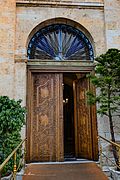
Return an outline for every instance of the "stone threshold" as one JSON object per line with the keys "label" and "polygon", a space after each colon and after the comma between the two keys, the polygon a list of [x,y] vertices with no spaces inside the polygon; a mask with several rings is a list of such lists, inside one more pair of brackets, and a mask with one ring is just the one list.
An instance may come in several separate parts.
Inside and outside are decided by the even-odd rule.
{"label": "stone threshold", "polygon": [[55,165],[64,164],[76,164],[89,163],[93,163],[93,162],[97,164],[99,163],[94,161],[83,159],[77,159],[74,161],[70,161],[56,162],[32,162],[28,164],[26,164],[26,166],[32,164],[38,165],[36,164],[40,165],[39,164],[41,165],[43,164],[46,165],[44,164],[48,165],[52,164],[50,165],[55,164],[53,165],[57,164]]}
{"label": "stone threshold", "polygon": [[75,2],[67,1],[69,2],[64,1],[52,2],[54,1],[49,2],[51,1],[47,2],[49,1],[40,1],[32,0],[34,1],[30,0],[17,0],[16,3],[17,6],[38,6],[36,7],[40,6],[44,6],[59,7],[65,7],[76,8],[80,9],[78,8],[92,8],[103,9],[104,7],[104,3],[96,2]]}

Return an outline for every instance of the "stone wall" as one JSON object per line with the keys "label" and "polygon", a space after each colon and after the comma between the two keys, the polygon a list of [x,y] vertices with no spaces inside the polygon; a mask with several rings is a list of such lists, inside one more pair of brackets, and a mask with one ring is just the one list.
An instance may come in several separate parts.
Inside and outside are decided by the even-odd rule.
{"label": "stone wall", "polygon": [[[82,3],[88,2],[93,3],[94,2],[98,2],[96,3],[100,2],[104,2],[104,0],[35,0],[31,0],[31,2],[43,2],[44,1],[45,3],[50,2],[54,2],[58,3],[61,2],[59,3],[64,2],[70,3],[69,2],[71,3],[74,2],[84,2]],[[16,0],[16,2],[28,1],[30,0]]]}
{"label": "stone wall", "polygon": [[7,95],[13,98],[14,96],[14,51],[15,33],[15,25],[16,7],[15,0],[3,0],[5,1],[0,1],[0,95]]}
{"label": "stone wall", "polygon": [[110,48],[116,48],[120,49],[120,1],[118,0],[105,0],[105,5],[104,9],[105,15],[104,14],[105,18],[105,27],[106,39],[106,43],[107,49]]}

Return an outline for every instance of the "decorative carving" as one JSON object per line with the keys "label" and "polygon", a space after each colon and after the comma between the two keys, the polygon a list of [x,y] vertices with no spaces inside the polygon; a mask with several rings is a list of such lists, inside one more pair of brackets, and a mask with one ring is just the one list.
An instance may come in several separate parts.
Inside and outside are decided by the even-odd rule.
{"label": "decorative carving", "polygon": [[85,91],[82,87],[80,94],[80,100],[81,100],[85,99]]}
{"label": "decorative carving", "polygon": [[89,80],[85,77],[83,78],[82,78],[76,83],[77,95],[77,134],[78,150],[78,154],[79,156],[85,158],[90,159],[94,158],[92,156],[92,142],[91,125],[90,107],[86,102],[86,98],[85,94],[89,87]]}
{"label": "decorative carving", "polygon": [[49,92],[46,86],[45,88],[41,88],[40,91],[42,99],[43,98],[45,98],[49,96]]}
{"label": "decorative carving", "polygon": [[45,126],[48,125],[48,116],[46,115],[41,115],[40,119],[41,121],[41,125]]}
{"label": "decorative carving", "polygon": [[[64,122],[62,121],[60,122],[62,112],[62,107],[60,110],[59,101],[62,101],[62,90],[60,94],[57,92],[60,92],[60,86],[58,85],[62,84],[62,77],[60,80],[60,74],[52,73],[34,73],[33,76],[33,93],[32,100],[33,98],[32,104],[31,131],[31,141],[30,148],[31,146],[30,154],[31,158],[30,156],[31,161],[54,161],[60,157],[61,155],[57,153],[59,152],[58,148],[58,144],[61,144],[61,149],[63,148],[62,143],[63,139],[58,136],[61,136],[60,133],[58,134],[59,130],[60,132],[62,127],[58,125]],[[59,151],[63,152],[63,149]]]}

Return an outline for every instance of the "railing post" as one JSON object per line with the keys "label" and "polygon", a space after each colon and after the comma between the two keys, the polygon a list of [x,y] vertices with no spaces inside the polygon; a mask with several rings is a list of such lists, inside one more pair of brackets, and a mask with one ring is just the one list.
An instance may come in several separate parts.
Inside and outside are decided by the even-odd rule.
{"label": "railing post", "polygon": [[24,169],[25,167],[26,159],[25,161],[26,155],[26,142],[25,140],[24,152]]}
{"label": "railing post", "polygon": [[16,180],[16,174],[17,170],[16,159],[16,151],[14,154],[14,163],[13,172],[13,176],[14,180]]}
{"label": "railing post", "polygon": [[102,170],[102,145],[100,143],[100,166]]}
{"label": "railing post", "polygon": [[14,161],[13,172],[13,179],[16,180],[17,166],[16,159],[17,157],[16,156],[17,154],[16,153],[17,151],[25,141],[26,139],[25,137],[25,139],[20,142],[20,143],[12,152],[5,160],[0,166],[0,180],[1,178],[1,172],[4,167],[8,162],[11,158],[12,157],[14,157]]}
{"label": "railing post", "polygon": [[119,162],[118,161],[119,164],[119,170],[120,168],[120,148],[118,148],[118,154],[119,158],[118,156]]}

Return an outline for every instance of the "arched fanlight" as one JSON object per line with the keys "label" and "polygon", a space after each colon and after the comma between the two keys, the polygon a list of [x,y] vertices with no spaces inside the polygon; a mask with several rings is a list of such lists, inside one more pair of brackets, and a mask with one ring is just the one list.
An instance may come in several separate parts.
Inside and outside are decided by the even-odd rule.
{"label": "arched fanlight", "polygon": [[71,26],[63,24],[54,24],[49,26],[48,26],[41,29],[37,32],[34,35],[31,39],[28,45],[28,51],[27,51],[29,60],[30,59],[46,59],[59,61],[66,60],[92,60],[94,59],[94,55],[92,46],[90,42],[86,36],[79,30]]}

